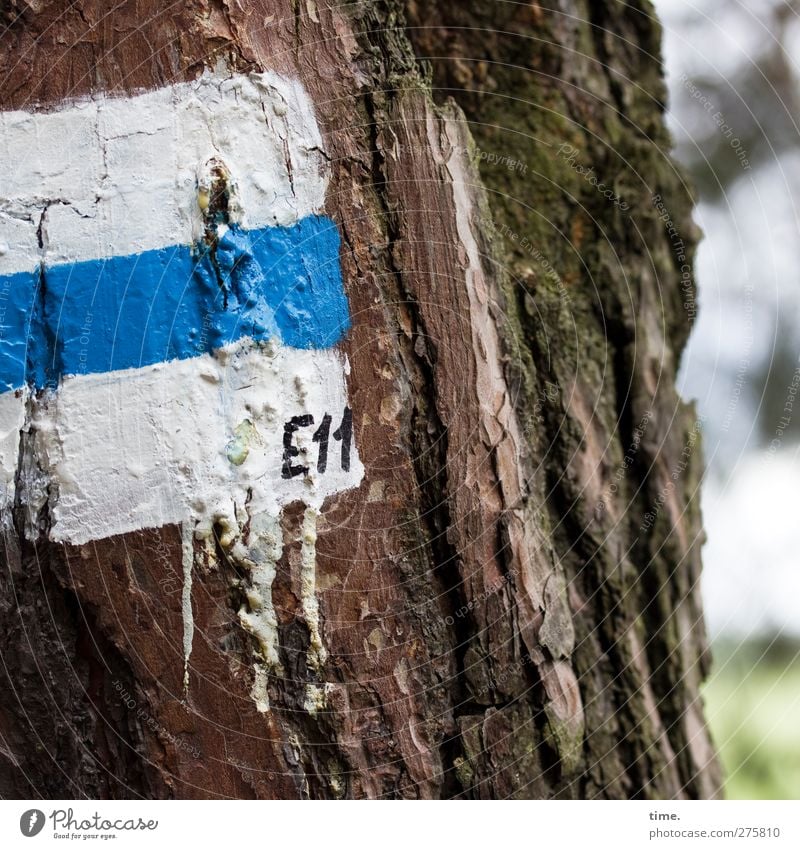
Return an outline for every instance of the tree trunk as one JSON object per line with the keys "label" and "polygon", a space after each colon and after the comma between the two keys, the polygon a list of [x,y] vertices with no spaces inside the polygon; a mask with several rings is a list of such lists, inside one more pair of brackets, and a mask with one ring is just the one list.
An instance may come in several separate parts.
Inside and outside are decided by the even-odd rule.
{"label": "tree trunk", "polygon": [[[219,78],[271,72],[303,84],[321,131],[324,166],[331,173],[324,208],[341,235],[340,261],[352,326],[334,352],[349,363],[346,384],[353,429],[353,462],[365,470],[315,508],[293,499],[265,531],[253,505],[303,464],[289,429],[286,452],[228,517],[203,538],[193,518],[98,538],[85,514],[61,537],[67,483],[44,469],[37,411],[49,389],[33,386],[22,428],[13,504],[5,512],[0,720],[2,796],[129,798],[258,797],[680,798],[716,796],[721,783],[698,692],[709,665],[700,605],[699,422],[675,392],[675,374],[695,309],[689,267],[695,241],[688,190],[669,156],[657,23],[650,3],[525,4],[396,0],[332,8],[315,0],[199,0],[180,2],[4,1],[2,109],[40,114],[101,91],[120,97],[192,81],[208,68]],[[339,420],[328,421],[329,457],[346,442]],[[58,198],[31,191],[42,208],[39,229]],[[108,514],[97,527],[129,527]],[[213,202],[224,163],[210,177]],[[221,230],[205,230],[213,253]]]}

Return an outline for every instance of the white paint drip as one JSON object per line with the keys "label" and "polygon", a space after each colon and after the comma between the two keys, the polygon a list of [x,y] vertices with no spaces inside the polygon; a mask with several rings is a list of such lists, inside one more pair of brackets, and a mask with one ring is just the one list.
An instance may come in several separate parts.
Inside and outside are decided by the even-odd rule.
{"label": "white paint drip", "polygon": [[268,693],[268,672],[265,666],[259,663],[254,663],[254,682],[250,694],[259,713],[267,713],[270,709],[270,705]]}
{"label": "white paint drip", "polygon": [[194,525],[190,522],[185,522],[181,524],[182,544],[182,555],[183,577],[182,601],[183,637],[184,671],[183,682],[184,699],[188,694],[189,680],[189,663],[192,649],[194,633],[194,622],[192,604],[192,576],[194,561]]}
{"label": "white paint drip", "polygon": [[27,390],[21,390],[17,392],[8,392],[0,394],[0,509],[12,504],[14,500],[14,491],[15,477],[19,458],[20,434],[25,422]]}
{"label": "white paint drip", "polygon": [[[268,688],[270,675],[284,675],[279,654],[279,639],[277,619],[272,598],[272,587],[284,546],[281,519],[281,514],[260,513],[251,516],[245,522],[246,528],[239,537],[229,539],[228,555],[249,573],[249,586],[245,588],[246,602],[239,610],[239,619],[243,627],[254,638],[257,648],[253,665],[254,679],[251,695],[259,712],[270,711]],[[307,661],[310,667],[319,674],[328,658],[321,634],[319,605],[316,593],[316,552],[318,508],[307,504],[304,511],[301,529],[301,552],[300,599],[304,619],[309,632],[309,647]],[[305,688],[304,709],[313,715],[325,707],[330,685],[310,683]]]}
{"label": "white paint drip", "polygon": [[262,712],[269,710],[269,700],[267,686],[269,675],[282,672],[278,649],[279,645],[276,615],[272,599],[272,585],[276,574],[277,564],[283,549],[280,518],[267,513],[260,513],[251,517],[246,541],[238,540],[231,546],[230,555],[239,565],[248,570],[250,583],[246,590],[246,604],[241,607],[238,614],[241,624],[254,638],[258,647],[258,656],[254,665],[255,676],[253,694],[258,710]]}
{"label": "white paint drip", "polygon": [[277,563],[282,553],[282,534],[279,518],[261,512],[251,518],[246,549],[240,542],[232,555],[250,571],[250,586],[247,591],[247,609],[240,610],[239,617],[243,625],[256,639],[265,662],[272,670],[281,668],[278,653],[277,620],[272,600],[272,586],[276,573]]}
{"label": "white paint drip", "polygon": [[326,708],[328,694],[333,690],[333,685],[327,683],[321,684],[308,683],[305,688],[305,693],[303,709],[314,717],[321,710]]}
{"label": "white paint drip", "polygon": [[308,657],[309,665],[319,673],[327,660],[327,652],[322,640],[320,625],[319,605],[316,593],[316,549],[318,508],[308,505],[304,512],[301,534],[301,606],[309,632],[310,642]]}

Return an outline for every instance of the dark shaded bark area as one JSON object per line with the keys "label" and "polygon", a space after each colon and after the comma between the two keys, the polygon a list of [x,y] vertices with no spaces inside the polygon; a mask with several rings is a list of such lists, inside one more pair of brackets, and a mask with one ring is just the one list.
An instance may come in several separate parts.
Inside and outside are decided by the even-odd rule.
{"label": "dark shaded bark area", "polygon": [[[690,197],[668,154],[657,26],[650,4],[601,3],[445,5],[437,2],[384,2],[335,8],[270,0],[119,4],[55,1],[4,6],[2,109],[39,107],[96,90],[124,92],[190,78],[221,60],[237,71],[272,69],[301,79],[315,101],[334,171],[327,209],[342,230],[343,268],[354,325],[347,343],[356,441],[367,471],[361,487],[327,502],[317,544],[317,583],[328,661],[320,672],[306,662],[311,632],[300,607],[300,508],[283,516],[284,549],[274,586],[283,674],[269,677],[270,712],[258,712],[251,697],[253,641],[238,620],[247,578],[222,543],[196,552],[192,598],[196,631],[187,690],[183,688],[180,531],[172,526],[69,548],[23,539],[21,504],[4,532],[0,791],[4,796],[88,797],[699,797],[718,793],[719,777],[698,698],[708,661],[698,589],[702,535],[697,496],[700,467],[693,412],[675,394],[675,372],[689,329],[680,265],[653,197],[659,195],[692,255]],[[628,207],[609,201],[576,165],[593,171]]]}

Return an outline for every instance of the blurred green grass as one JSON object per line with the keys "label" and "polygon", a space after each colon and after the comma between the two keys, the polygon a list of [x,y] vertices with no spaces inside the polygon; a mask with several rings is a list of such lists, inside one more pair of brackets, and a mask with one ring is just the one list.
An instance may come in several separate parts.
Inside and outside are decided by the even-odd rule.
{"label": "blurred green grass", "polygon": [[726,775],[725,792],[728,799],[800,799],[800,642],[777,639],[773,641],[749,641],[741,643],[719,640],[714,643],[714,664],[711,676],[703,689],[707,717]]}

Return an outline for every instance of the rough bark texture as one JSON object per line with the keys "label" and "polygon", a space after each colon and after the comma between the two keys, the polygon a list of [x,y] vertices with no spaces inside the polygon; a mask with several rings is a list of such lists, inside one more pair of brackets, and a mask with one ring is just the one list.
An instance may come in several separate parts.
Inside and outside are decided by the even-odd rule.
{"label": "rough bark texture", "polygon": [[[3,544],[0,715],[0,793],[7,797],[648,797],[709,797],[719,792],[719,774],[703,720],[698,688],[708,664],[698,589],[702,535],[697,493],[700,470],[693,411],[677,397],[673,380],[689,327],[676,256],[652,196],[659,195],[691,250],[690,197],[668,154],[657,22],[649,2],[453,3],[390,0],[332,8],[315,0],[181,0],[169,6],[155,0],[3,2],[1,108],[39,107],[97,90],[130,91],[187,79],[223,59],[234,70],[270,69],[300,77],[315,101],[335,173],[327,211],[342,229],[344,272],[354,323],[348,342],[356,440],[368,474],[359,489],[328,500],[317,546],[317,583],[328,661],[319,674],[305,662],[310,635],[299,606],[300,509],[284,515],[286,545],[274,588],[284,674],[269,679],[270,712],[258,713],[251,697],[253,644],[238,620],[246,577],[221,547],[197,555],[192,597],[196,631],[187,696],[183,689],[180,531],[170,526],[72,548],[23,539],[21,508]],[[578,171],[575,163],[594,170],[630,207],[623,212]],[[309,706],[307,685],[324,684],[322,704]],[[558,148],[565,142],[578,151],[571,164]]]}

